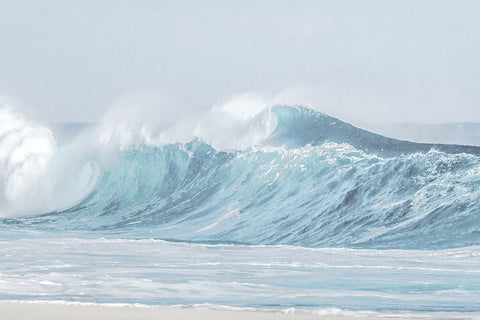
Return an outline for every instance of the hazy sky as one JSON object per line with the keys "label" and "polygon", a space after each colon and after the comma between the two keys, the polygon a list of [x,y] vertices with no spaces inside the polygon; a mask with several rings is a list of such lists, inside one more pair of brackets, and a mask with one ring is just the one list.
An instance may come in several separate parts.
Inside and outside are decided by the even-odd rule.
{"label": "hazy sky", "polygon": [[267,95],[285,96],[285,102],[311,103],[323,111],[348,121],[425,122],[480,121],[480,1],[257,1],[105,1],[101,0],[65,1],[41,1],[0,0],[0,93],[15,97],[25,102],[50,121],[96,121],[121,95],[144,90],[157,90],[169,92],[192,108],[208,107],[237,94],[252,91]]}

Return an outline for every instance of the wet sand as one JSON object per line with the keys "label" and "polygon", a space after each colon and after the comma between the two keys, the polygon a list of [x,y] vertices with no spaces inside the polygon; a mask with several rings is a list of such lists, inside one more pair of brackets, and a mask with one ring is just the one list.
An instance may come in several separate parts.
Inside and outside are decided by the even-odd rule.
{"label": "wet sand", "polygon": [[[305,313],[291,313],[252,311],[220,310],[209,310],[193,308],[153,307],[86,305],[75,305],[48,303],[32,303],[0,302],[0,319],[5,320],[86,320],[84,319],[93,320],[149,320],[153,319],[172,320],[208,320],[217,319],[222,320],[226,319],[233,320],[343,320],[357,319],[355,320],[391,319],[397,317],[366,317],[335,315],[320,315]],[[409,317],[409,320],[416,319]],[[428,319],[422,317],[423,320]]]}

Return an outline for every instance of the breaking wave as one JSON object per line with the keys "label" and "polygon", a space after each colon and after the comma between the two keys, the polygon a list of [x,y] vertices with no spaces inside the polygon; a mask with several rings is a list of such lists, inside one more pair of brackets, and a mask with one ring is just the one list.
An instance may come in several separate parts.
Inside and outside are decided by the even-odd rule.
{"label": "breaking wave", "polygon": [[[480,245],[480,148],[467,146],[422,144],[396,140],[368,132],[307,107],[274,106],[239,118],[225,109],[215,109],[196,120],[173,114],[160,121],[152,120],[143,123],[127,113],[109,114],[106,119],[69,144],[58,147],[49,129],[29,124],[5,109],[1,109],[0,156],[2,187],[0,197],[0,228],[12,230],[30,228],[123,234],[135,238],[156,238],[180,241],[255,244],[284,244],[311,247],[341,246],[345,247],[431,249]],[[8,127],[2,123],[14,123]]]}

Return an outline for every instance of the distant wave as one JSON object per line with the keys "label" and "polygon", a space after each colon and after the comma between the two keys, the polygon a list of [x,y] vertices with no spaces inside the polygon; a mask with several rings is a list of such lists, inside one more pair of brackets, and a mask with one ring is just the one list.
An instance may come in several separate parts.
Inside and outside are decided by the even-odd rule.
{"label": "distant wave", "polygon": [[[275,106],[262,111],[248,118],[231,121],[232,131],[212,123],[212,131],[208,132],[205,122],[192,127],[191,137],[169,125],[155,131],[140,125],[100,124],[88,138],[57,148],[47,129],[11,129],[24,133],[16,140],[11,140],[13,130],[0,135],[3,190],[1,228],[12,230],[29,228],[120,233],[130,237],[149,237],[180,241],[257,244],[285,244],[311,247],[342,246],[348,247],[430,249],[480,245],[480,147],[422,144],[396,140],[368,132],[306,107]],[[28,193],[12,198],[9,186],[17,180],[32,190],[43,190],[43,202],[26,210],[15,201],[25,203]],[[48,154],[36,152],[41,144],[24,142],[34,136],[48,144]],[[19,146],[37,148],[21,153],[24,157],[15,156]],[[26,169],[41,170],[41,174],[32,173]],[[27,217],[13,218],[19,212]],[[233,142],[228,149],[227,138]]]}

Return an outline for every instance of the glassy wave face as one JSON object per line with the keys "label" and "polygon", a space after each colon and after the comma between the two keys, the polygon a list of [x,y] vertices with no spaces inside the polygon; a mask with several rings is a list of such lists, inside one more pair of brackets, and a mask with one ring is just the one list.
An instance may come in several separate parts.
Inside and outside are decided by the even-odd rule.
{"label": "glassy wave face", "polygon": [[179,241],[214,243],[266,244],[270,245],[283,244],[310,247],[340,247],[426,249],[440,249],[480,245],[480,147],[420,144],[396,140],[370,133],[305,107],[277,107],[267,110],[275,116],[276,127],[261,143],[239,150],[222,151],[197,138],[187,142],[158,145],[139,144],[110,156],[108,164],[77,150],[71,145],[60,147],[52,158],[49,170],[54,172],[55,182],[68,180],[57,193],[63,200],[59,209],[18,218],[7,217],[1,220],[0,227],[10,231],[29,229],[82,231],[121,234],[127,237],[142,238],[146,237]]}

